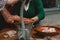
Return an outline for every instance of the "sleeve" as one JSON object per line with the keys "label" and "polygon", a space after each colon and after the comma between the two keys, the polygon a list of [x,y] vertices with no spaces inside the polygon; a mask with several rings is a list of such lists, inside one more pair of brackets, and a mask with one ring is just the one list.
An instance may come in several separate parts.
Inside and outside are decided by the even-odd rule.
{"label": "sleeve", "polygon": [[44,19],[45,15],[45,13],[43,9],[43,5],[42,0],[35,0],[36,6],[36,8],[38,20],[40,20]]}

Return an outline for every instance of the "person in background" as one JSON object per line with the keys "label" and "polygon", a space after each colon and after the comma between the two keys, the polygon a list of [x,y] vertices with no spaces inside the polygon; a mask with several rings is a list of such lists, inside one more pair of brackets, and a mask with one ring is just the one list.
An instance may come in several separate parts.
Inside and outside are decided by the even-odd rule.
{"label": "person in background", "polygon": [[[43,9],[43,4],[41,0],[30,0],[32,1],[26,0],[26,2],[24,6],[23,17],[24,15],[24,23],[28,24],[29,23],[33,23],[35,26],[40,24],[41,20],[44,19],[45,15],[45,13]],[[4,24],[5,25],[7,24],[5,23],[10,24],[14,24],[16,21],[19,25],[20,21],[20,8],[22,3],[21,0],[7,0],[7,2],[6,6],[1,12],[1,16],[0,21],[1,19],[3,24],[1,24],[2,26]]]}

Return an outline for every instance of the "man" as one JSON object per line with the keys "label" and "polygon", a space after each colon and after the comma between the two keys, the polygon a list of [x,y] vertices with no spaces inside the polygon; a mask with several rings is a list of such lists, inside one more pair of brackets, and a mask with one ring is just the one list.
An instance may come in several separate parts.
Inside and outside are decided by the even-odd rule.
{"label": "man", "polygon": [[[26,0],[26,2],[24,6],[24,12],[23,10],[24,14],[23,12],[24,18],[24,22],[27,23],[34,23],[34,25],[40,24],[39,23],[45,16],[45,14],[43,8],[42,1],[40,0],[31,0],[29,3],[29,0]],[[4,18],[7,23],[14,23],[16,20],[19,24],[20,20],[20,9],[22,2],[19,0],[8,0],[7,3],[7,5],[11,6],[13,10],[10,10],[13,12],[10,12],[5,8],[2,10],[2,15],[4,15]],[[7,14],[6,11],[6,9],[7,10]],[[4,13],[4,11],[5,11],[5,12]],[[5,14],[6,14],[6,15],[5,16]]]}

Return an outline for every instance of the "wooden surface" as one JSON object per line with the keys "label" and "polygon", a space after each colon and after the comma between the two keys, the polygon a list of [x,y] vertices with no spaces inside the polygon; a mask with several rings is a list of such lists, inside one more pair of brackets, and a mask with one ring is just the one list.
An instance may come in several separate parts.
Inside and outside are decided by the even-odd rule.
{"label": "wooden surface", "polygon": [[[50,27],[56,28],[56,33],[59,33],[56,35],[56,34],[52,32],[54,34],[48,33],[49,34],[45,33],[41,33],[43,32],[41,30],[40,31],[41,27],[39,27],[32,29],[32,30],[31,34],[34,39],[37,40],[60,40],[60,32],[60,28],[57,28],[52,26]],[[42,27],[43,27],[43,26],[42,25]],[[35,29],[35,30],[34,31],[34,29]],[[39,32],[40,32],[40,33],[39,34]],[[37,33],[37,34],[36,35],[36,33]],[[59,32],[58,32],[58,31],[59,31]]]}
{"label": "wooden surface", "polygon": [[8,27],[6,27],[0,30],[0,40],[17,40],[17,33],[18,31],[16,27],[12,26]]}

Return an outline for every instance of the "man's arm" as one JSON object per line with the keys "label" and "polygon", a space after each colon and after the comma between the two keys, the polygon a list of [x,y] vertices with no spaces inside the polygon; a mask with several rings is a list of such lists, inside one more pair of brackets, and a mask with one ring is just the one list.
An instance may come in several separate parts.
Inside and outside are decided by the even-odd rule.
{"label": "man's arm", "polygon": [[6,8],[4,8],[1,12],[2,15],[6,22],[11,23],[15,22],[14,21],[13,17],[12,16]]}
{"label": "man's arm", "polygon": [[42,20],[45,16],[45,13],[43,9],[43,4],[41,0],[34,0],[36,4],[35,7],[36,7],[37,15],[31,19],[35,21],[34,22]]}
{"label": "man's arm", "polygon": [[[12,23],[17,22],[19,25],[20,23],[20,16],[16,15],[9,14],[11,13],[5,8],[1,11],[1,13],[7,23],[9,23],[14,24]],[[24,23],[26,24],[31,22],[33,20],[27,19],[29,18],[24,18]]]}

